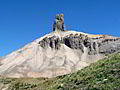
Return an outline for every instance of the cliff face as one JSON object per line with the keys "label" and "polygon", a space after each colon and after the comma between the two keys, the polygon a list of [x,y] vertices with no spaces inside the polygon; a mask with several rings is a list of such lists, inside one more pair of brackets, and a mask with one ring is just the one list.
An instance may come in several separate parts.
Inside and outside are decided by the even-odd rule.
{"label": "cliff face", "polygon": [[82,68],[89,65],[91,63],[95,62],[100,59],[104,58],[107,54],[109,54],[120,51],[120,38],[106,35],[95,35],[87,34],[80,32],[71,31],[68,31],[64,32],[54,32],[44,36],[36,40],[20,49],[12,53],[7,56],[1,61],[0,68],[0,75],[10,77],[53,77],[70,73],[74,72],[81,69]]}

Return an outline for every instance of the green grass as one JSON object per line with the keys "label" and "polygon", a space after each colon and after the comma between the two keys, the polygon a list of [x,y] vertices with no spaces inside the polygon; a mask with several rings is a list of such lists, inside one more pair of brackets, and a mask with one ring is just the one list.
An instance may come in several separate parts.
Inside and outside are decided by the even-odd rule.
{"label": "green grass", "polygon": [[50,79],[38,78],[32,78],[16,79],[4,78],[0,78],[0,83],[5,84],[3,85],[8,85],[9,89],[7,90],[120,90],[120,53],[116,53],[118,54],[109,55],[108,58],[101,60],[75,73],[61,76],[54,78]]}

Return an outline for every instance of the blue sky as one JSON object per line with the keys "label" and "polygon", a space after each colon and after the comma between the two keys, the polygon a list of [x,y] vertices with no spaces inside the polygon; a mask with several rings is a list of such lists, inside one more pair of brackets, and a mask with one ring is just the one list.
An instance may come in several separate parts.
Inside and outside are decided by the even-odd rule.
{"label": "blue sky", "polygon": [[85,32],[95,34],[107,34],[111,35],[120,36],[120,0],[0,0],[0,56],[2,56],[6,55],[11,52],[20,48],[26,44],[52,31],[52,25],[54,18],[54,16],[58,13],[64,13],[65,17],[65,24],[67,29]]}

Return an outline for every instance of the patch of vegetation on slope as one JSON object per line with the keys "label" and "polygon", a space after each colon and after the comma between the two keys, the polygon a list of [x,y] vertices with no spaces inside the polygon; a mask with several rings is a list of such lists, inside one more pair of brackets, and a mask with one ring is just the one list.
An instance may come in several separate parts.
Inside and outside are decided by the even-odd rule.
{"label": "patch of vegetation on slope", "polygon": [[61,76],[55,78],[49,79],[38,78],[20,79],[0,78],[0,87],[2,83],[3,84],[10,89],[7,90],[101,90],[119,90],[120,88],[120,53],[116,53],[118,54],[109,55],[108,58],[106,58],[95,63],[94,63],[87,67],[75,73]]}

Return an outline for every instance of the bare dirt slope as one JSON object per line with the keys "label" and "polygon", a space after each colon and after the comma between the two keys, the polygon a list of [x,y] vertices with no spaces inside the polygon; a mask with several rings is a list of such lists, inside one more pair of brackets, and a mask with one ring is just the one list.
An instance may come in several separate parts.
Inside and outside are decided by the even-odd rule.
{"label": "bare dirt slope", "polygon": [[106,35],[96,35],[88,34],[80,32],[72,31],[66,31],[64,32],[53,32],[42,37],[28,44],[22,48],[18,50],[13,52],[5,57],[5,58],[0,61],[0,74],[1,76],[10,77],[18,77],[16,78],[23,77],[49,77],[49,78],[74,72],[81,69],[82,68],[87,66],[91,63],[96,62],[96,61],[105,57],[105,55],[120,51],[120,38]]}

